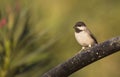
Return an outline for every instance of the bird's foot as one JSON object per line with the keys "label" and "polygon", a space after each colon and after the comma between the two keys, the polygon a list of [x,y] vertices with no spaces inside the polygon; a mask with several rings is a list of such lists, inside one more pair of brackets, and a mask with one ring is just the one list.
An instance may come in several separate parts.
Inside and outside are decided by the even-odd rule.
{"label": "bird's foot", "polygon": [[88,47],[81,47],[83,48],[79,51],[82,51],[90,48],[91,46],[92,48],[92,45],[88,45]]}
{"label": "bird's foot", "polygon": [[80,52],[87,49],[85,48],[87,47],[82,47],[82,50],[81,48]]}
{"label": "bird's foot", "polygon": [[84,48],[83,46],[81,50],[85,50],[85,46]]}
{"label": "bird's foot", "polygon": [[89,48],[93,46],[91,44],[87,46],[89,47]]}

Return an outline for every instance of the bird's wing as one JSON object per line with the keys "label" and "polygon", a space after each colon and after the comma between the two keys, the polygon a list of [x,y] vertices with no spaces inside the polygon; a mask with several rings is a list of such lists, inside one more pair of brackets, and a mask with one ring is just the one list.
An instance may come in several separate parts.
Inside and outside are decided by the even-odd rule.
{"label": "bird's wing", "polygon": [[93,34],[90,34],[90,35],[94,40],[97,45],[98,43],[96,39]]}
{"label": "bird's wing", "polygon": [[87,31],[94,40],[97,45],[98,43],[95,37],[90,31],[88,28],[88,31]]}

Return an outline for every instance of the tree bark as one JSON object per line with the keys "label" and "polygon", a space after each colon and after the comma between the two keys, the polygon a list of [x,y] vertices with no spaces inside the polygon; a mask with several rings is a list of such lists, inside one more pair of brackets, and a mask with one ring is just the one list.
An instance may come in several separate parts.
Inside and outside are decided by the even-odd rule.
{"label": "tree bark", "polygon": [[120,36],[118,37],[116,37],[106,41],[102,43],[96,45],[90,48],[85,49],[87,50],[83,50],[80,52],[79,50],[79,53],[78,53],[74,56],[68,60],[63,63],[62,63],[55,67],[50,70],[42,75],[42,77],[67,77],[73,73],[86,66],[98,60],[107,56],[116,52],[120,50]]}

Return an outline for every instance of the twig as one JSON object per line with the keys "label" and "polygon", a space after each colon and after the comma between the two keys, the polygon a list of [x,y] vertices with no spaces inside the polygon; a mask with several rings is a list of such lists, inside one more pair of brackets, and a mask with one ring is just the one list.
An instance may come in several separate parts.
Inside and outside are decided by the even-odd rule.
{"label": "twig", "polygon": [[120,36],[118,37],[116,37],[106,41],[90,48],[89,49],[83,50],[79,53],[77,54],[73,57],[63,63],[60,64],[52,69],[45,73],[42,77],[67,77],[73,73],[86,66],[98,60],[107,56],[116,52],[120,50]]}

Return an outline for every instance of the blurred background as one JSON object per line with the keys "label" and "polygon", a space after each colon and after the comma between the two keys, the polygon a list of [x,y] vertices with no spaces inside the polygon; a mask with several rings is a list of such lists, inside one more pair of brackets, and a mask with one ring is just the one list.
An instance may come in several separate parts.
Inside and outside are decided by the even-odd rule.
{"label": "blurred background", "polygon": [[[0,0],[0,77],[41,77],[41,75],[50,69],[63,62],[75,55],[81,48],[81,47],[76,41],[74,37],[74,32],[73,27],[76,22],[80,21],[84,21],[88,27],[93,33],[96,37],[99,43],[109,39],[110,38],[117,36],[119,36],[120,32],[120,0],[66,0]],[[120,52],[118,52],[114,54],[98,61],[78,71],[70,76],[71,77],[114,77],[120,77],[120,65]]]}

